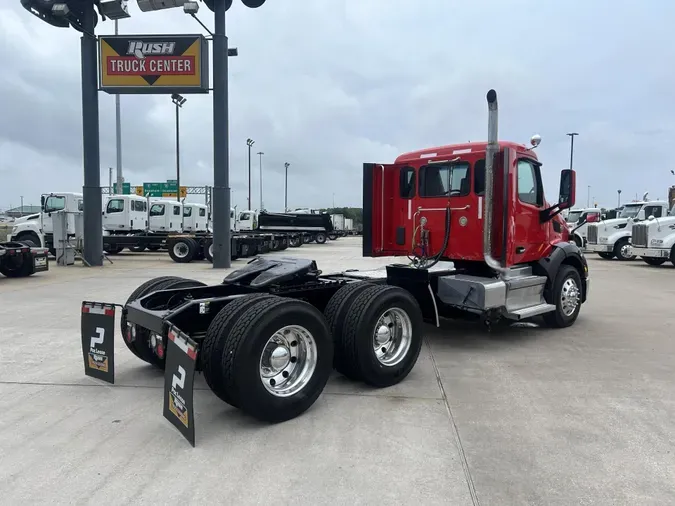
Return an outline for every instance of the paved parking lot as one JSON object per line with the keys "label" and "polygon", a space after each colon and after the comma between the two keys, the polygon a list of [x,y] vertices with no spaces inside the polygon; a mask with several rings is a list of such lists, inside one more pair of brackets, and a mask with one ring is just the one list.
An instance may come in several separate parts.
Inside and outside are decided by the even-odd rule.
{"label": "paved parking lot", "polygon": [[[197,447],[193,449],[162,416],[162,375],[132,356],[119,339],[116,348],[117,385],[109,387],[83,375],[79,330],[80,304],[85,299],[123,303],[131,291],[148,278],[171,274],[217,283],[225,275],[204,262],[176,265],[164,254],[124,254],[112,258],[115,264],[95,269],[53,266],[50,272],[19,280],[0,279],[0,388],[4,409],[0,422],[0,493],[3,504],[165,504],[169,503],[385,505],[389,504],[466,505],[675,504],[675,315],[673,311],[675,268],[589,258],[593,292],[574,327],[560,331],[514,327],[487,334],[481,327],[446,321],[441,329],[429,328],[425,347],[416,368],[404,382],[387,390],[371,390],[335,375],[315,405],[298,419],[272,426],[256,423],[217,399],[198,376],[196,397]],[[388,259],[361,259],[359,238],[345,238],[328,245],[308,245],[281,254],[313,257],[326,272],[384,265]]]}

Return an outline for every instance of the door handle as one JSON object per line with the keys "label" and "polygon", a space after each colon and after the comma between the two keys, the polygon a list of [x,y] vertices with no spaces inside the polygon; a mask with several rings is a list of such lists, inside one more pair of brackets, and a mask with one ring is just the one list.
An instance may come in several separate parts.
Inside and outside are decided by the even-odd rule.
{"label": "door handle", "polygon": [[517,247],[516,248],[516,252],[517,254],[521,254],[525,252],[525,247],[519,246]]}

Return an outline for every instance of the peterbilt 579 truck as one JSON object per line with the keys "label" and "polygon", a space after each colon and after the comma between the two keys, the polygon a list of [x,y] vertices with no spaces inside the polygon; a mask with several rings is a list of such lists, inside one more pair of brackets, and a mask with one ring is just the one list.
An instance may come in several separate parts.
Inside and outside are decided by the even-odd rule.
{"label": "peterbilt 579 truck", "polygon": [[[348,378],[381,388],[402,382],[414,367],[423,345],[424,322],[440,327],[441,318],[466,318],[488,326],[539,318],[544,326],[563,328],[574,324],[590,291],[588,264],[581,249],[570,240],[569,229],[560,212],[575,205],[575,172],[562,170],[558,202],[551,204],[545,200],[541,163],[534,152],[541,139],[534,135],[530,146],[498,140],[496,91],[488,91],[488,141],[441,146],[403,154],[392,164],[368,163],[363,164],[363,257],[399,256],[403,260],[377,272],[349,270],[324,275],[315,261],[305,258],[259,257],[226,276],[222,283],[213,285],[178,277],[159,277],[145,282],[132,293],[122,308],[121,331],[127,348],[141,360],[165,370],[165,407],[186,375],[177,364],[181,355],[203,374],[207,384],[219,399],[261,420],[277,422],[294,418],[309,408],[321,394],[333,368]],[[178,426],[183,427],[191,415],[181,408]]]}
{"label": "peterbilt 579 truck", "polygon": [[645,220],[632,225],[631,250],[633,255],[639,257],[645,262],[650,265],[657,266],[669,261],[675,266],[675,206],[674,204],[667,216],[659,217],[651,215]]}

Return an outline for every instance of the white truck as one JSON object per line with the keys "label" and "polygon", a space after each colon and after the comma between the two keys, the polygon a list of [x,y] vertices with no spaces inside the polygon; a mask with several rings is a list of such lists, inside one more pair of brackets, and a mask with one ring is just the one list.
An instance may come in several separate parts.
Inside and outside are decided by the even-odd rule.
{"label": "white truck", "polygon": [[631,240],[632,226],[636,223],[644,220],[652,216],[659,218],[666,216],[668,212],[668,202],[656,200],[652,201],[633,202],[625,204],[618,218],[600,221],[596,224],[589,224],[587,228],[587,240],[586,251],[598,254],[601,258],[608,259],[616,258],[621,261],[632,260],[637,256],[631,251]]}
{"label": "white truck", "polygon": [[667,216],[661,217],[654,215],[648,216],[647,220],[632,225],[632,233],[631,244],[632,254],[639,257],[645,262],[650,265],[658,266],[669,260],[675,266],[675,204]]}
{"label": "white truck", "polygon": [[579,248],[585,248],[587,240],[587,230],[588,224],[600,222],[601,220],[601,210],[597,208],[582,208],[580,209],[570,209],[566,217],[565,217],[570,233],[571,238]]}
{"label": "white truck", "polygon": [[21,241],[36,246],[48,248],[53,255],[55,251],[53,244],[53,228],[52,213],[59,211],[64,211],[68,213],[68,235],[75,236],[75,214],[83,212],[83,197],[82,193],[60,192],[41,195],[41,203],[42,211],[36,219],[16,220],[7,241]]}

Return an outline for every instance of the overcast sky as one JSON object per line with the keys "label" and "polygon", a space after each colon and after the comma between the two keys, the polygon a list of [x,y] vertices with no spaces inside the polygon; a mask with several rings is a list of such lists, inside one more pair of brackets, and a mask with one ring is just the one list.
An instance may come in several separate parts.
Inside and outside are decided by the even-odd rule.
{"label": "overcast sky", "polygon": [[[247,137],[255,139],[254,153],[263,150],[264,207],[271,210],[283,209],[283,164],[289,162],[289,207],[319,207],[335,205],[360,206],[362,162],[390,162],[403,151],[487,137],[486,91],[495,87],[500,100],[500,138],[524,142],[535,132],[544,138],[537,152],[543,164],[548,198],[556,198],[560,170],[569,166],[569,138],[565,133],[576,130],[574,166],[578,173],[577,204],[586,206],[588,186],[599,205],[615,206],[620,188],[623,201],[649,191],[652,197],[666,198],[668,185],[675,183],[672,149],[674,139],[675,46],[672,42],[675,3],[662,0],[635,2],[608,0],[553,2],[518,0],[291,0],[271,0],[255,11],[235,0],[228,14],[229,45],[239,47],[239,57],[230,59],[230,161],[233,201],[241,210],[247,203]],[[48,26],[24,10],[18,0],[0,1],[0,209],[19,204],[21,194],[26,204],[38,203],[40,192],[82,190],[82,142],[79,32]],[[175,178],[174,108],[168,95],[132,96],[122,96],[123,175],[132,185]],[[212,96],[188,95],[181,114],[182,183],[190,185],[212,184]],[[129,2],[132,18],[120,22],[120,34],[202,33],[201,27],[179,9],[142,14],[133,0]],[[100,92],[101,185],[108,185],[108,167],[116,167],[114,97]],[[253,157],[253,205],[259,206],[258,156]],[[113,34],[113,21],[98,22],[97,34]],[[212,13],[203,5],[199,16],[211,28]]]}

